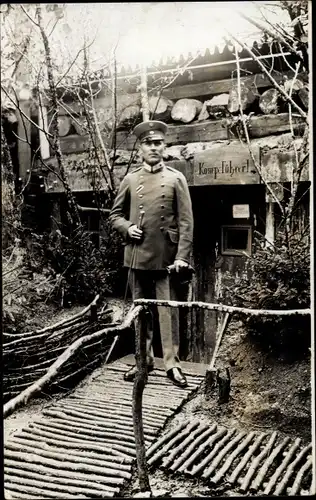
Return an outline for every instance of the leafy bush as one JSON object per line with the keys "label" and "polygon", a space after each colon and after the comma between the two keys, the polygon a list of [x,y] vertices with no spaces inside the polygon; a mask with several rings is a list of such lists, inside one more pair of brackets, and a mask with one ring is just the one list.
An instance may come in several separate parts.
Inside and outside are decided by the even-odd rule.
{"label": "leafy bush", "polygon": [[67,236],[57,230],[49,235],[46,257],[52,267],[59,278],[59,286],[55,295],[61,298],[64,303],[89,303],[98,293],[102,296],[119,294],[121,289],[122,273],[122,244],[120,240],[112,230],[109,224],[106,220],[103,224],[103,235],[98,249],[94,244],[89,233],[85,231],[82,227],[71,235]]}
{"label": "leafy bush", "polygon": [[[262,238],[257,234],[254,239],[253,254],[248,260],[245,273],[235,281],[234,285],[226,289],[225,294],[230,297],[232,305],[241,307],[261,309],[277,309],[284,310],[310,308],[310,246],[308,237],[292,236],[287,243],[283,234],[279,234],[273,246],[266,246]],[[276,354],[288,356],[295,358],[307,353],[310,345],[310,315],[304,316],[300,315],[286,316],[248,316],[242,315],[241,319],[247,328],[250,336],[259,343],[262,348],[272,351]]]}

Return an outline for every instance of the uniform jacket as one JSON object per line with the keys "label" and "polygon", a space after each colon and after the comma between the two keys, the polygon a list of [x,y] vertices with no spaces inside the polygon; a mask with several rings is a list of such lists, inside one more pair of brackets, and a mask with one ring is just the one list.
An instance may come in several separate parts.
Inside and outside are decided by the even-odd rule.
{"label": "uniform jacket", "polygon": [[[148,270],[161,270],[173,263],[175,259],[181,259],[189,263],[193,239],[193,219],[191,199],[186,179],[182,173],[162,163],[160,168],[153,173],[146,170],[143,165],[125,176],[121,184],[110,215],[110,220],[113,226],[122,236],[125,242],[124,265],[133,269]],[[144,211],[141,228],[144,236],[142,242],[135,245],[130,240],[127,232],[129,227],[134,224],[138,225],[141,211]]]}

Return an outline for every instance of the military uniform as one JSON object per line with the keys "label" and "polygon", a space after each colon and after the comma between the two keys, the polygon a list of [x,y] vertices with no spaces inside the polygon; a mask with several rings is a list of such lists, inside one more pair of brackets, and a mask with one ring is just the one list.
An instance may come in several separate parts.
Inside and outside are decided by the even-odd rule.
{"label": "military uniform", "polygon": [[[131,287],[133,299],[140,298],[153,298],[169,300],[177,300],[175,291],[166,269],[170,265],[179,259],[189,264],[193,238],[193,220],[191,200],[186,180],[182,173],[160,162],[154,169],[148,165],[144,164],[125,176],[120,186],[117,196],[110,214],[110,219],[113,226],[122,236],[125,242],[124,265],[131,269],[129,282]],[[179,342],[179,333],[178,312],[175,308],[158,307],[159,322],[165,369],[169,369],[180,366],[178,354]],[[128,233],[128,227],[142,223],[143,237],[141,241],[136,243],[130,240]],[[147,330],[147,365],[153,365],[152,337],[153,331],[151,324]]]}

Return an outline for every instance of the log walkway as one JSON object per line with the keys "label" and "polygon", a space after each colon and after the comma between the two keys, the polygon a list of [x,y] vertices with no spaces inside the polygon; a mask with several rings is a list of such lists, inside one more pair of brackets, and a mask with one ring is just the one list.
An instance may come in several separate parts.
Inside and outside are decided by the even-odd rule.
{"label": "log walkway", "polygon": [[[55,400],[39,411],[38,416],[4,439],[4,475],[5,499],[105,498],[119,496],[123,488],[132,476],[132,467],[136,460],[132,416],[132,396],[133,384],[123,381],[122,374],[133,362],[133,356],[127,356],[108,365],[104,364],[85,379],[69,394]],[[172,421],[166,430],[166,424],[198,388],[203,380],[208,365],[182,362],[183,370],[188,378],[189,386],[183,390],[172,385],[165,376],[161,360],[155,358],[155,369],[150,375],[143,396],[143,421],[149,471],[161,468],[169,473],[198,479],[213,488],[227,485],[234,491],[252,496],[269,495],[280,495],[290,496],[311,494],[312,452],[311,444],[303,444],[300,439],[279,436],[277,432],[247,432],[193,419],[189,420]]]}
{"label": "log walkway", "polygon": [[[60,398],[42,410],[38,416],[4,441],[4,483],[6,500],[33,498],[104,498],[118,496],[124,485],[131,477],[132,466],[135,462],[135,452],[132,413],[132,396],[133,384],[124,381],[122,377],[133,357],[126,357],[97,369],[89,376],[70,394]],[[204,377],[206,365],[182,363],[189,383],[188,389],[181,389],[172,385],[165,376],[161,363],[157,359],[156,368],[150,375],[143,396],[143,416],[145,440],[148,449],[154,443],[167,421],[198,388]]]}

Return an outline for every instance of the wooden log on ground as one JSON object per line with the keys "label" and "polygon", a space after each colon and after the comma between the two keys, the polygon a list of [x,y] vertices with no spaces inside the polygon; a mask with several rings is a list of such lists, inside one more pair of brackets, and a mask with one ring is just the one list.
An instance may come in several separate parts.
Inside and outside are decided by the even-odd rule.
{"label": "wooden log on ground", "polygon": [[134,443],[134,435],[132,431],[128,429],[124,428],[116,429],[116,432],[113,432],[113,428],[115,431],[115,425],[103,427],[101,427],[102,431],[97,425],[87,424],[81,421],[76,421],[70,418],[66,420],[61,418],[55,418],[52,420],[45,421],[34,420],[38,427],[53,430],[55,429],[67,431],[69,428],[76,432],[80,437],[83,433],[85,436],[103,438],[108,438],[119,441],[125,441],[131,444],[131,447]]}
{"label": "wooden log on ground", "polygon": [[[81,433],[79,438],[79,431],[70,431],[68,426],[66,431],[58,426],[53,427],[46,426],[39,423],[35,426],[34,424],[30,424],[30,427],[36,431],[38,430],[40,433],[44,433],[50,432],[52,436],[59,435],[65,437],[71,441],[81,442],[82,441],[88,441],[98,443],[100,443],[100,436],[97,437],[92,434],[87,436],[85,433]],[[123,446],[116,441],[120,441],[120,438],[116,439],[112,439],[113,435],[111,437],[107,439],[106,444],[119,451],[126,455],[135,455],[134,444],[130,442],[125,442]]]}
{"label": "wooden log on ground", "polygon": [[[107,412],[116,414],[119,413],[124,414],[128,414],[132,415],[131,409],[132,405],[131,401],[127,401],[119,402],[114,401],[100,402],[100,405],[96,400],[92,399],[87,400],[78,398],[71,398],[71,404],[81,407],[94,408],[98,410],[103,410]],[[170,410],[164,410],[157,407],[152,407],[148,408],[144,408],[144,414],[146,414],[153,418],[160,418],[164,420],[169,416],[170,416],[174,413]]]}
{"label": "wooden log on ground", "polygon": [[211,479],[212,484],[216,484],[221,480],[232,464],[238,455],[247,447],[254,437],[256,432],[252,431],[254,432],[249,433],[246,437],[226,460],[225,462],[218,472]]}
{"label": "wooden log on ground", "polygon": [[22,434],[17,435],[22,439],[26,438],[30,440],[36,441],[45,439],[48,444],[57,445],[62,447],[78,449],[79,446],[81,450],[98,451],[112,455],[112,456],[107,458],[110,460],[115,461],[119,460],[120,463],[130,463],[134,460],[130,455],[117,449],[115,444],[107,445],[101,444],[97,444],[97,442],[83,442],[79,438],[60,435],[59,437],[56,433],[40,429],[32,428],[32,430],[25,429]]}
{"label": "wooden log on ground", "polygon": [[[181,471],[185,471],[188,475],[193,475],[194,471],[194,465],[191,472],[188,468],[195,462],[195,461],[199,456],[203,455],[206,449],[209,448],[224,435],[228,433],[226,428],[223,428],[218,430],[215,434],[211,435],[207,440],[200,444],[198,448],[186,461],[180,468],[179,470]],[[215,432],[217,427],[216,425]]]}
{"label": "wooden log on ground", "polygon": [[[62,409],[79,410],[82,416],[88,415],[92,418],[93,417],[100,418],[104,418],[112,415],[116,420],[125,422],[132,418],[132,412],[126,411],[125,412],[112,410],[110,408],[106,409],[102,409],[94,407],[87,407],[83,405],[73,405],[68,403],[60,406]],[[160,427],[165,421],[165,417],[159,418],[149,415],[144,413],[144,421],[151,424],[154,427]]]}
{"label": "wooden log on ground", "polygon": [[231,484],[235,483],[238,478],[238,477],[244,468],[255,452],[260,445],[263,440],[267,435],[266,433],[261,433],[256,439],[242,459],[236,467],[232,472],[230,476],[227,480]]}
{"label": "wooden log on ground", "polygon": [[[83,460],[87,458],[92,460],[94,456],[96,460],[101,461],[107,467],[117,470],[117,469],[124,470],[128,472],[131,470],[131,464],[124,463],[124,459],[113,456],[108,448],[99,449],[98,451],[89,449],[85,451],[76,445],[77,449],[71,449],[65,441],[63,446],[57,441],[48,439],[38,441],[29,439],[22,439],[14,436],[14,441],[5,443],[5,447],[22,451],[23,450],[28,451],[41,450],[48,451],[52,453],[60,453],[62,447],[67,448],[67,456],[81,457]],[[110,456],[106,455],[110,453]]]}
{"label": "wooden log on ground", "polygon": [[205,442],[205,438],[206,438],[211,434],[215,432],[217,427],[217,424],[213,424],[213,426],[209,428],[209,427],[191,443],[181,455],[174,463],[170,468],[170,470],[174,471],[178,469],[179,471],[180,472],[185,470],[186,466],[187,459],[192,456],[192,454],[199,444]]}
{"label": "wooden log on ground", "polygon": [[173,445],[190,434],[199,424],[199,423],[200,422],[196,421],[191,423],[186,427],[186,428],[179,433],[174,436],[169,442],[158,451],[155,452],[157,453],[152,454],[150,447],[149,449],[150,457],[147,464],[151,465],[164,455],[167,451],[173,447]]}
{"label": "wooden log on ground", "polygon": [[310,454],[306,462],[301,468],[297,474],[289,493],[290,496],[296,496],[303,480],[305,474],[313,465],[313,458]]}
{"label": "wooden log on ground", "polygon": [[232,448],[242,440],[246,434],[246,432],[245,431],[241,431],[237,436],[235,436],[233,440],[229,442],[213,460],[212,462],[207,469],[203,472],[202,477],[206,479],[210,477],[210,475],[214,472],[216,468],[230,450]]}
{"label": "wooden log on ground", "polygon": [[267,90],[260,96],[259,101],[259,107],[261,111],[265,114],[278,114],[280,109],[281,100],[281,96],[279,92],[275,88]]}
{"label": "wooden log on ground", "polygon": [[[55,483],[49,486],[51,487],[60,494],[61,493],[65,494],[65,498],[67,498],[67,493],[75,494],[76,495],[80,495],[80,498],[90,498],[86,495],[92,496],[94,498],[104,498],[106,491],[100,491],[93,489],[87,488],[84,484],[83,488],[77,485],[72,486],[70,485],[60,484],[57,480]],[[24,486],[32,486],[38,489],[42,489],[44,493],[48,485],[47,479],[45,477],[39,478],[28,478],[24,477],[22,478],[17,475],[5,474],[4,478],[5,484],[13,484],[17,486],[20,485],[22,490]],[[108,491],[109,495],[112,496],[113,492]]]}
{"label": "wooden log on ground", "polygon": [[290,478],[294,472],[296,467],[302,459],[312,448],[312,444],[310,442],[310,444],[303,448],[299,454],[295,459],[289,466],[286,471],[286,472],[281,481],[277,486],[274,492],[274,495],[281,495],[283,492]]}
{"label": "wooden log on ground", "polygon": [[[44,475],[48,473],[54,476],[68,477],[73,478],[74,476],[74,469],[70,467],[69,469],[65,467],[61,470],[59,461],[40,460],[36,460],[36,457],[25,455],[22,462],[18,460],[12,460],[12,458],[4,458],[4,466],[10,467],[18,469],[27,470],[38,472],[42,471]],[[105,477],[102,473],[102,469],[93,473],[92,471],[77,468],[75,474],[78,479],[87,479],[97,481],[104,485],[105,484],[122,485],[126,479],[120,478]],[[87,477],[87,472],[89,473]]]}
{"label": "wooden log on ground", "polygon": [[192,122],[197,115],[201,112],[202,108],[202,102],[196,99],[179,99],[175,104],[172,109],[171,114],[171,118],[175,121],[179,121],[184,123],[188,123]]}
{"label": "wooden log on ground", "polygon": [[272,489],[276,484],[278,479],[282,473],[286,468],[291,459],[296,452],[299,447],[301,440],[300,438],[297,438],[294,443],[286,454],[284,459],[280,465],[276,470],[272,476],[270,478],[267,485],[266,486],[264,491],[264,495],[269,495]]}
{"label": "wooden log on ground", "polygon": [[[36,487],[28,486],[25,485],[23,488],[24,493],[32,494],[33,493],[35,497],[28,496],[23,498],[40,498],[44,499],[48,498],[63,499],[77,499],[79,495],[74,495],[68,494],[64,492],[62,493],[55,490],[44,489]],[[20,484],[15,484],[10,482],[8,486],[10,487],[10,491],[15,489],[18,493],[22,489]],[[86,496],[81,496],[81,498],[89,498]],[[22,497],[17,497],[20,498]]]}
{"label": "wooden log on ground", "polygon": [[192,431],[177,447],[173,448],[173,449],[169,455],[163,459],[163,463],[162,464],[164,468],[167,468],[172,462],[178,454],[180,452],[186,448],[188,444],[203,432],[206,430],[210,430],[208,424],[200,424],[200,426]]}
{"label": "wooden log on ground", "polygon": [[[104,474],[106,475],[122,477],[128,479],[132,476],[128,468],[124,470],[119,464],[114,464],[105,460],[92,458],[88,456],[79,456],[71,453],[67,453],[67,456],[59,451],[53,451],[45,449],[36,448],[36,455],[41,457],[59,461],[63,464],[66,460],[76,464],[89,465],[104,468]],[[6,444],[4,453],[10,457],[12,451],[15,456],[23,458],[23,453],[30,454],[35,453],[35,448],[32,446],[24,445],[22,449],[20,445],[12,442]]]}
{"label": "wooden log on ground", "polygon": [[[228,440],[229,442],[230,438],[232,438],[236,431],[237,430],[233,429],[225,433],[223,438],[218,442],[212,450],[210,454],[205,457],[199,464],[192,468],[191,475],[195,475],[205,468],[205,466],[211,462],[215,456],[217,456]],[[210,443],[213,440],[209,440]],[[215,438],[216,434],[214,437]]]}
{"label": "wooden log on ground", "polygon": [[241,491],[245,492],[247,489],[252,478],[260,464],[260,463],[265,457],[265,456],[269,454],[272,448],[277,437],[277,432],[274,432],[271,436],[268,442],[260,453],[252,462],[247,472],[247,473],[243,479],[240,487]]}
{"label": "wooden log on ground", "polygon": [[253,481],[250,487],[251,492],[252,491],[257,491],[259,488],[264,479],[267,472],[270,466],[279,453],[284,449],[289,442],[290,441],[290,437],[286,437],[273,451],[269,456],[258,472],[257,476],[256,477]]}
{"label": "wooden log on ground", "polygon": [[48,474],[44,475],[38,472],[5,467],[4,470],[4,474],[10,476],[10,475],[19,476],[22,478],[32,478],[42,480],[45,478],[45,481],[49,483],[54,483],[67,485],[72,486],[80,486],[103,492],[111,492],[115,493],[119,492],[119,488],[116,488],[109,485],[105,486],[99,482],[97,483],[90,481],[87,479],[79,479],[77,478],[73,479],[69,477],[65,478],[58,476],[53,476]]}
{"label": "wooden log on ground", "polygon": [[[240,99],[243,112],[255,101],[257,97],[251,88],[242,82],[241,81],[240,90]],[[239,92],[238,85],[234,84],[231,89],[229,93],[229,99],[227,108],[230,113],[239,113]]]}
{"label": "wooden log on ground", "polygon": [[167,121],[170,119],[173,106],[173,101],[162,96],[150,96],[148,99],[150,118],[151,119],[159,120],[163,121]]}
{"label": "wooden log on ground", "polygon": [[[42,410],[44,415],[56,417],[74,423],[74,425],[79,424],[83,427],[91,428],[106,427],[109,429],[111,428],[124,431],[133,427],[125,420],[125,424],[114,418],[109,419],[109,418],[89,414],[89,413],[82,414],[80,411],[72,410],[68,408],[64,408],[63,411]],[[148,433],[156,435],[156,432],[152,426],[144,425],[144,429]]]}

